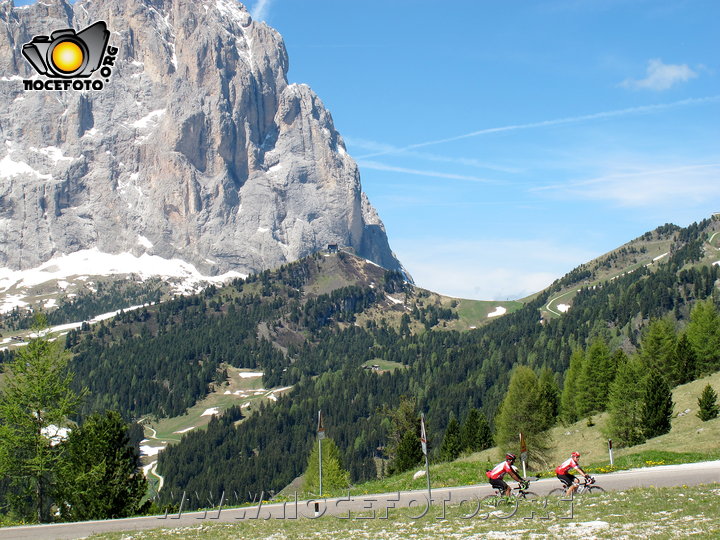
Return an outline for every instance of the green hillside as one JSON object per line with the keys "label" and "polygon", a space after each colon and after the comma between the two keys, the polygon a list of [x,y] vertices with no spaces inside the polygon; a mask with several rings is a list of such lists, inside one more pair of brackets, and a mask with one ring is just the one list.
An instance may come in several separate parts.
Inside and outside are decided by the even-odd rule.
{"label": "green hillside", "polygon": [[[611,349],[634,353],[651,318],[670,317],[682,329],[695,302],[716,295],[719,275],[714,244],[718,220],[706,220],[686,228],[664,226],[642,237],[637,246],[618,251],[619,255],[577,268],[526,303],[478,302],[447,298],[412,286],[399,272],[390,272],[348,253],[320,254],[195,295],[139,309],[91,327],[69,332],[67,339],[78,384],[86,385],[92,390],[83,413],[115,407],[129,418],[150,418],[165,437],[184,435],[160,454],[157,470],[165,479],[164,491],[223,490],[240,494],[279,491],[303,472],[314,434],[317,410],[323,410],[328,434],[339,446],[342,462],[355,484],[375,477],[387,449],[390,426],[387,413],[398,407],[402,395],[413,398],[417,413],[424,411],[434,459],[451,416],[462,420],[475,407],[492,420],[506,392],[511,370],[519,365],[548,370],[561,382],[573,351],[601,337]],[[252,406],[252,415],[236,410],[229,416],[207,420],[201,413],[217,406],[217,413],[236,402],[222,390],[233,370],[261,371],[263,389],[288,388],[275,400]],[[558,296],[574,290],[570,310],[557,316],[542,315]],[[616,274],[640,256],[658,258],[654,263]]]}
{"label": "green hillside", "polygon": [[[656,465],[674,462],[669,454],[677,454],[677,462],[720,459],[720,417],[706,422],[701,421],[696,415],[698,408],[697,400],[705,386],[709,384],[720,391],[720,371],[673,389],[674,411],[671,432],[651,439],[644,443],[626,448],[614,448],[613,453],[616,464],[622,464],[625,457],[638,455],[645,456],[668,454],[668,460],[660,459],[650,462],[631,460],[636,466]],[[604,433],[608,417],[607,412],[593,417],[594,425],[589,427],[586,419],[567,425],[559,425],[551,429],[551,463],[561,463],[574,451],[581,451],[583,464],[595,467],[609,466],[608,439]],[[464,458],[455,463],[462,468],[466,462],[478,463],[493,462],[501,458],[499,449],[492,448]],[[688,457],[687,453],[695,454]]]}
{"label": "green hillside", "polygon": [[[720,391],[720,371],[687,384],[676,387],[673,391],[674,413],[671,432],[649,440],[645,443],[631,447],[614,449],[614,463],[620,468],[649,466],[720,459],[720,417],[703,423],[696,415],[698,408],[697,399],[707,383]],[[608,470],[609,462],[607,438],[603,433],[607,420],[607,412],[594,418],[594,426],[588,426],[585,419],[570,425],[558,425],[550,430],[551,463],[561,463],[574,451],[582,452],[582,465],[592,471],[602,469]],[[454,461],[432,464],[430,468],[433,487],[437,488],[484,483],[483,472],[503,458],[504,452],[495,447],[483,451],[466,455]],[[413,478],[416,471],[425,467],[419,466],[407,472],[357,485],[350,490],[353,495],[368,493],[382,493],[422,489],[426,487],[426,477]],[[551,470],[538,470],[531,465],[528,474],[554,475]]]}
{"label": "green hillside", "polygon": [[[715,459],[720,458],[720,418],[703,423],[696,415],[698,408],[697,400],[707,383],[720,392],[720,372],[677,387],[673,391],[674,414],[670,433],[653,438],[644,443],[631,447],[614,450],[614,455],[618,457],[629,454],[640,453],[648,451],[689,452],[705,453],[713,455]],[[571,425],[554,427],[552,431],[553,449],[553,460],[557,462],[577,448],[586,458],[585,463],[598,463],[608,461],[607,438],[603,433],[607,420],[607,412],[593,418],[595,425],[589,428],[585,419]]]}
{"label": "green hillside", "polygon": [[[582,289],[599,287],[605,282],[614,280],[646,268],[654,272],[677,247],[683,233],[681,228],[671,224],[666,224],[635,239],[593,260],[579,266],[566,276],[553,285],[559,285],[541,311],[544,317],[557,317],[562,315],[564,309],[570,309],[575,297]],[[703,230],[699,235],[700,250],[699,257],[688,264],[697,265],[705,265],[712,264],[720,260],[720,219],[714,218],[705,223]],[[522,301],[537,297],[533,295]]]}
{"label": "green hillside", "polygon": [[[717,224],[708,220],[684,229],[665,227],[649,236],[653,238],[669,231],[673,235],[669,253],[655,264],[593,286],[580,286],[571,309],[561,317],[545,318],[543,323],[537,315],[553,296],[582,282],[584,269],[575,270],[523,307],[473,331],[461,332],[425,326],[429,317],[440,312],[431,310],[411,318],[414,308],[400,304],[411,296],[425,302],[428,293],[395,290],[396,282],[388,284],[389,310],[382,310],[378,302],[353,300],[348,289],[336,289],[327,301],[357,308],[353,324],[346,316],[319,327],[310,320],[310,339],[287,347],[288,361],[278,381],[284,385],[294,384],[292,391],[276,403],[228,430],[219,423],[209,426],[212,440],[223,442],[208,444],[208,438],[190,433],[183,442],[161,454],[158,469],[173,489],[198,489],[201,483],[218,489],[254,485],[257,491],[282,488],[305,469],[302,457],[292,462],[281,456],[307,456],[313,436],[313,415],[322,408],[329,434],[340,446],[344,466],[350,470],[354,483],[373,476],[387,436],[387,424],[378,405],[397,406],[401,394],[415,396],[418,411],[425,411],[432,446],[437,452],[451,413],[462,419],[470,407],[478,407],[491,419],[504,394],[511,368],[521,363],[537,370],[544,367],[563,375],[573,348],[586,347],[590,339],[601,335],[613,348],[635,349],[649,318],[671,315],[682,327],[695,301],[716,292],[718,269],[706,255],[708,232]],[[375,372],[361,367],[377,358],[407,366],[403,369]],[[244,457],[227,461],[215,450],[217,443]],[[217,466],[232,472],[227,479],[217,480],[209,471]],[[204,463],[180,467],[195,455],[209,456]],[[308,304],[314,314],[318,305],[313,298]],[[247,470],[268,471],[248,477]],[[399,321],[386,313],[401,314]],[[454,319],[449,313],[447,325]]]}

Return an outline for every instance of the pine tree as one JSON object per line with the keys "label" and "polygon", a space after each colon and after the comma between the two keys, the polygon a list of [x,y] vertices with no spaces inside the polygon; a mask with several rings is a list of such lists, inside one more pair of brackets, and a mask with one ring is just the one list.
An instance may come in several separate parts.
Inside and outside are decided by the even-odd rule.
{"label": "pine tree", "polygon": [[[0,476],[8,479],[13,495],[11,504],[21,516],[43,522],[48,521],[49,497],[62,453],[56,447],[60,441],[52,435],[58,432],[58,426],[67,426],[68,417],[75,413],[84,393],[77,394],[71,387],[73,375],[68,369],[69,358],[59,342],[51,342],[43,336],[32,339],[25,347],[18,349],[12,362],[4,366],[5,378],[4,387],[0,393]],[[35,328],[38,335],[42,336],[41,328],[45,326],[43,320],[39,320]],[[26,504],[27,500],[31,501],[30,508]]]}
{"label": "pine tree", "polygon": [[664,376],[659,371],[653,370],[643,379],[643,404],[642,411],[643,431],[645,438],[652,438],[669,432],[671,428],[671,421],[673,410],[672,394]]}
{"label": "pine tree", "polygon": [[578,385],[578,379],[583,371],[584,359],[584,351],[579,348],[574,350],[571,356],[569,367],[565,374],[565,379],[561,396],[561,403],[560,407],[562,420],[567,423],[572,423],[578,420],[579,416],[577,411],[576,400]]}
{"label": "pine tree", "polygon": [[707,421],[718,417],[720,410],[717,403],[717,394],[712,387],[708,383],[698,399],[698,405],[699,409],[697,415],[702,421]]}
{"label": "pine tree", "polygon": [[672,368],[670,372],[670,377],[672,385],[680,385],[694,380],[696,376],[696,355],[688,339],[686,334],[682,334],[678,340],[675,349]]}
{"label": "pine tree", "polygon": [[477,408],[471,408],[461,426],[460,435],[462,451],[473,452],[477,452],[489,448],[493,445],[492,432],[486,417]]}
{"label": "pine tree", "polygon": [[640,353],[640,357],[647,369],[656,371],[666,376],[673,370],[677,341],[674,325],[670,320],[666,318],[651,320],[644,332],[641,340]]}
{"label": "pine tree", "polygon": [[[628,362],[628,357],[626,353],[621,349],[617,349],[611,356],[611,362],[613,371],[614,369],[613,378],[610,382],[610,386],[611,385],[618,372],[620,368]],[[608,386],[608,394],[609,392],[609,384]]]}
{"label": "pine tree", "polygon": [[560,405],[560,393],[553,372],[547,368],[542,370],[539,379],[538,386],[539,394],[538,398],[540,410],[541,425],[537,426],[542,430],[548,429],[555,425],[559,413]]}
{"label": "pine tree", "polygon": [[129,517],[137,513],[147,488],[147,481],[139,469],[140,463],[138,450],[129,443],[128,426],[117,412],[108,411],[103,415],[91,415],[82,425],[71,432],[66,442],[62,444],[64,452],[59,468],[57,485],[54,495],[63,519],[73,521]]}
{"label": "pine tree", "polygon": [[548,441],[547,433],[542,429],[543,421],[538,380],[533,370],[525,366],[519,366],[513,370],[507,393],[495,418],[495,441],[502,453],[509,452],[517,453],[519,449],[519,433],[524,433],[528,449],[529,460],[542,464],[547,463]]}
{"label": "pine tree", "polygon": [[460,426],[455,416],[451,413],[449,422],[440,449],[440,460],[447,462],[455,460],[459,456],[463,449],[461,443]]}
{"label": "pine tree", "polygon": [[[333,440],[327,437],[321,440],[322,450],[322,484],[323,494],[337,490],[346,489],[349,485],[349,473],[341,467],[340,451]],[[319,448],[316,441],[308,459],[308,463],[303,480],[303,488],[306,493],[319,494],[320,489],[319,458]]]}
{"label": "pine tree", "polygon": [[645,438],[642,421],[643,401],[643,391],[642,382],[644,370],[643,366],[639,360],[632,358],[619,368],[616,377],[610,387],[608,403],[609,417],[607,427],[608,437],[614,440],[618,447],[632,446],[644,442]]}
{"label": "pine tree", "polygon": [[595,339],[585,353],[584,357],[583,368],[576,384],[576,410],[580,418],[592,413],[604,411],[607,403],[609,386],[615,377],[616,371],[614,362],[606,343],[602,338]]}
{"label": "pine tree", "polygon": [[423,456],[418,429],[414,431],[406,431],[401,439],[396,451],[395,455],[388,468],[388,473],[392,475],[409,470],[421,463]]}
{"label": "pine tree", "polygon": [[386,446],[386,451],[390,461],[388,472],[394,474],[410,469],[422,460],[423,455],[420,443],[420,427],[419,416],[416,410],[415,399],[402,395],[399,406],[392,409],[384,407],[383,412],[389,422],[388,435],[388,442]]}
{"label": "pine tree", "polygon": [[696,367],[697,375],[711,373],[720,369],[720,315],[711,297],[703,301],[697,302],[692,311],[686,333],[696,355]]}

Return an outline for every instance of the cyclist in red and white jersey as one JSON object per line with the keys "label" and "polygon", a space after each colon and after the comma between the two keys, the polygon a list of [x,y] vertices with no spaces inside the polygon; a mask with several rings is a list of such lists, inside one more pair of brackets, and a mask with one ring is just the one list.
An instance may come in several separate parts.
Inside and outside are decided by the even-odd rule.
{"label": "cyclist in red and white jersey", "polygon": [[587,479],[589,478],[589,475],[583,471],[579,464],[580,453],[576,452],[572,452],[570,459],[565,461],[559,466],[555,470],[557,476],[567,489],[566,494],[568,496],[572,495],[579,485],[579,482],[575,476],[569,472],[571,469],[575,469]]}
{"label": "cyclist in red and white jersey", "polygon": [[515,454],[506,454],[504,461],[496,465],[493,469],[486,472],[486,475],[493,488],[503,491],[506,496],[509,496],[512,492],[511,488],[503,479],[504,475],[507,473],[515,480],[520,483],[524,482],[520,476],[517,473],[512,465],[516,458]]}

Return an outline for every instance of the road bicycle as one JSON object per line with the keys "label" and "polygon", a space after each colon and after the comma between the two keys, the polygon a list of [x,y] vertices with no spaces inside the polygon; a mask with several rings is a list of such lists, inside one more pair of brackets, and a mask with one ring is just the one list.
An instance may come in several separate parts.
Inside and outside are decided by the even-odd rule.
{"label": "road bicycle", "polygon": [[513,489],[513,493],[509,496],[505,494],[503,490],[494,488],[495,493],[484,497],[480,499],[478,509],[489,515],[491,514],[501,519],[512,517],[517,511],[520,505],[525,501],[533,501],[539,498],[535,492],[528,490],[529,483],[538,479],[537,477],[530,477]]}
{"label": "road bicycle", "polygon": [[[606,491],[601,487],[595,484],[595,480],[592,476],[588,478],[584,478],[579,482],[579,486],[572,495],[577,496],[584,494],[594,494],[603,493]],[[568,487],[563,484],[565,487],[553,489],[549,494],[551,496],[565,496],[567,491]]]}

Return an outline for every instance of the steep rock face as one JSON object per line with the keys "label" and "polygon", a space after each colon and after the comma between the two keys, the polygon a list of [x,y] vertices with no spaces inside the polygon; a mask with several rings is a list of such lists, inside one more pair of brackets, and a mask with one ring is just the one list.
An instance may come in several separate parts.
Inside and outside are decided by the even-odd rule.
{"label": "steep rock face", "polygon": [[[72,5],[63,0],[49,0],[26,7],[14,7],[11,0],[0,0],[0,268],[29,269],[59,254],[95,247],[107,253],[133,252],[181,258],[212,274],[234,269],[246,273],[276,266],[321,249],[331,242],[352,247],[359,254],[389,268],[401,267],[391,250],[381,221],[361,189],[358,170],[320,99],[306,85],[287,84],[288,58],[280,35],[265,24],[253,21],[244,7],[233,0],[81,0]],[[38,78],[19,51],[34,36],[70,26],[79,31],[98,20],[105,20],[111,33],[109,44],[120,49],[112,74],[102,91],[24,91],[21,79]]]}

